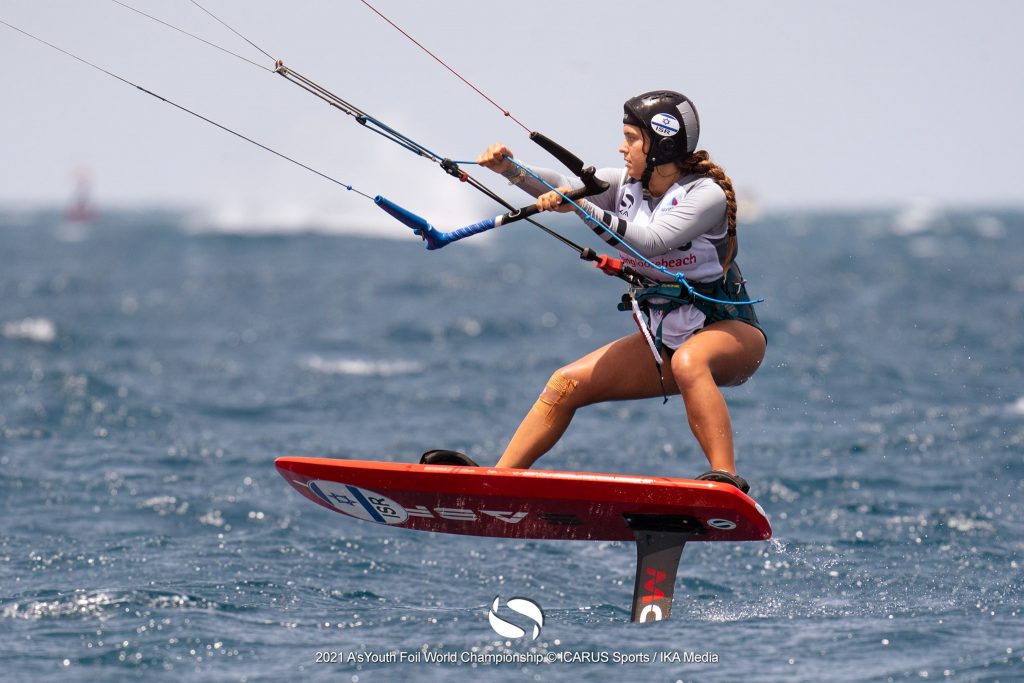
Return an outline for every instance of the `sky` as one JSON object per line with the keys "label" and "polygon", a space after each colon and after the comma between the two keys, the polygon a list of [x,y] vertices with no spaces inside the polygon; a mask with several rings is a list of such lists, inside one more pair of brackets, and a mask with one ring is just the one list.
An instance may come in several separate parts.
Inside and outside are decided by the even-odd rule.
{"label": "sky", "polygon": [[[928,205],[959,207],[1024,206],[1019,160],[1024,152],[1023,2],[859,1],[618,2],[587,0],[501,2],[372,0],[377,7],[533,130],[541,131],[596,166],[620,166],[621,102],[643,91],[664,88],[684,92],[696,103],[702,122],[701,145],[726,169],[742,195],[769,209],[866,209]],[[376,211],[372,203],[1,25],[4,67],[0,72],[0,207],[68,203],[78,167],[88,170],[98,204],[203,207],[230,215],[319,212],[361,215]],[[478,216],[482,199],[429,163],[374,135],[275,74],[205,45],[106,0],[0,0],[0,18],[371,195],[381,194],[420,213],[456,221]],[[490,143],[502,141],[528,163],[558,168],[512,121],[356,0],[200,0],[205,7],[284,63],[430,148],[454,159],[472,159]],[[187,0],[123,1],[269,67],[271,61]],[[516,191],[487,171],[475,173],[517,203]]]}

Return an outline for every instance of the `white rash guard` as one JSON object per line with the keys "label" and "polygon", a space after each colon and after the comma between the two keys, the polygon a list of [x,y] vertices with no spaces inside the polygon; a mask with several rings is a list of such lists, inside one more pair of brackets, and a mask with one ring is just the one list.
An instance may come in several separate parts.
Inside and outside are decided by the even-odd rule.
{"label": "white rash guard", "polygon": [[[596,175],[610,184],[605,192],[578,202],[585,212],[608,227],[610,232],[590,223],[591,229],[610,245],[618,249],[625,264],[655,281],[672,282],[671,278],[644,263],[621,244],[627,244],[652,262],[672,272],[682,273],[689,282],[711,282],[723,277],[722,263],[727,245],[726,197],[724,191],[713,179],[696,175],[683,176],[660,197],[644,199],[641,183],[628,177],[624,169],[600,169]],[[662,342],[674,350],[704,325],[705,315],[692,305],[684,305],[664,315],[660,312],[651,310],[651,328],[662,325]],[[582,187],[581,180],[565,177],[551,169],[530,168],[552,186]],[[536,197],[549,189],[527,174],[518,186]],[[517,168],[507,173],[506,177],[514,175]]]}

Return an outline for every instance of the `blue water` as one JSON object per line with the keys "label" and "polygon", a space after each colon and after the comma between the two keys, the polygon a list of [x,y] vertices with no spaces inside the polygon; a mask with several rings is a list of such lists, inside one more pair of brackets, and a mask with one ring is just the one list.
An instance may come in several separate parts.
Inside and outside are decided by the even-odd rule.
{"label": "blue water", "polygon": [[[737,435],[739,469],[772,519],[776,537],[766,543],[690,544],[684,552],[672,620],[652,625],[628,623],[635,551],[626,543],[510,541],[417,533],[346,519],[300,498],[272,467],[275,456],[290,454],[412,461],[426,448],[453,447],[491,464],[554,368],[632,329],[629,317],[614,310],[620,288],[543,234],[521,225],[485,241],[426,254],[417,242],[318,234],[235,235],[195,232],[175,213],[106,213],[84,231],[63,226],[57,213],[0,213],[0,669],[5,680],[317,680],[516,681],[645,679],[699,681],[1024,680],[1022,605],[1024,437],[1024,214],[1002,211],[938,213],[922,219],[885,213],[776,215],[742,226],[742,263],[771,341],[765,365],[748,385],[727,391]],[[583,411],[544,468],[692,476],[706,468],[676,400],[602,405]],[[348,655],[419,652],[612,657],[712,653],[718,662],[351,663]],[[487,607],[496,595],[529,597],[543,607],[547,621],[537,641],[504,641],[487,624]]]}

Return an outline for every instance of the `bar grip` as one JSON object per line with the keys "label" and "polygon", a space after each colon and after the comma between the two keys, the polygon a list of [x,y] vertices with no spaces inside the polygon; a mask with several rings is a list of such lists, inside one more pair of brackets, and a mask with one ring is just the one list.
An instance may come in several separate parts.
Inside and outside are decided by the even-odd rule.
{"label": "bar grip", "polygon": [[439,231],[421,217],[378,195],[373,200],[380,208],[413,230],[415,234],[423,238],[426,243],[426,250],[437,250],[453,242],[494,228],[501,224],[495,216],[465,227],[449,232],[443,232]]}
{"label": "bar grip", "polygon": [[553,156],[575,175],[580,176],[584,169],[584,162],[576,156],[557,143],[541,133],[534,131],[529,134],[530,139],[540,146]]}
{"label": "bar grip", "polygon": [[589,196],[601,193],[608,189],[609,183],[596,177],[596,171],[593,166],[585,167],[583,161],[560,145],[541,133],[534,131],[530,133],[530,139],[540,146],[553,156],[575,175],[583,181],[586,192],[583,196]]}

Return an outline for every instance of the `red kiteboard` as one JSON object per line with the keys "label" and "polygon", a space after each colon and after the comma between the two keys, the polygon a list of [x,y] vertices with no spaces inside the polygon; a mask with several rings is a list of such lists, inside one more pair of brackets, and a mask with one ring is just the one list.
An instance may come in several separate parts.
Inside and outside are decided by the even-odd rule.
{"label": "red kiteboard", "polygon": [[363,521],[414,530],[506,538],[566,540],[631,540],[637,543],[638,567],[634,596],[633,619],[639,621],[664,619],[670,614],[675,575],[683,545],[689,541],[751,541],[771,538],[771,526],[763,510],[755,501],[731,485],[713,482],[646,476],[378,462],[283,456],[275,464],[280,474],[301,494],[323,507]]}
{"label": "red kiteboard", "polygon": [[734,487],[719,483],[659,477],[553,471],[431,465],[291,457],[276,460],[277,471],[303,495],[323,507],[360,520],[425,531],[495,537],[571,540],[633,540],[634,532],[625,519],[629,515],[683,515],[697,520],[702,525],[690,540],[713,541],[765,540],[771,537],[771,526],[757,503]]}

